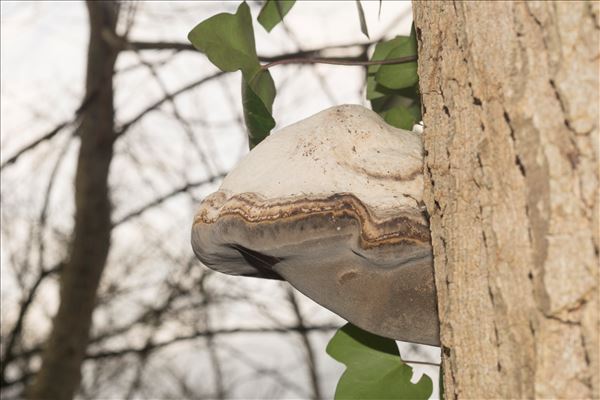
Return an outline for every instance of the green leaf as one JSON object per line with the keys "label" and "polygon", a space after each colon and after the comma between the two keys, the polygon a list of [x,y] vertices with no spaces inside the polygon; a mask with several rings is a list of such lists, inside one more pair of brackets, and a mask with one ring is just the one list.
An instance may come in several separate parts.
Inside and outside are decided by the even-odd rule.
{"label": "green leaf", "polygon": [[206,54],[210,61],[223,71],[229,72],[238,70],[242,70],[242,100],[244,112],[244,117],[249,134],[250,146],[253,147],[268,136],[275,123],[271,113],[276,91],[274,83],[270,73],[262,69],[256,51],[250,9],[244,1],[238,8],[235,14],[224,13],[218,14],[200,23],[189,33],[188,38],[197,49]]}
{"label": "green leaf", "polygon": [[367,38],[370,38],[369,35],[364,11],[361,3],[360,0],[355,0],[359,16],[361,31]]}
{"label": "green leaf", "polygon": [[[270,102],[267,100],[266,104],[260,96],[268,95],[269,89],[263,86],[268,84],[261,83],[257,85],[255,82],[268,82],[270,78],[270,74],[267,78],[258,78],[253,83],[249,84],[244,77],[242,80],[242,96],[244,119],[249,132],[249,141],[251,149],[269,135],[270,131],[274,128],[276,123],[271,114],[271,108],[274,96],[274,91]],[[267,74],[269,72],[260,72]]]}
{"label": "green leaf", "polygon": [[268,70],[260,70],[248,81],[248,85],[252,88],[254,93],[261,99],[267,110],[271,113],[272,111],[272,105],[274,101],[276,94],[276,90],[274,82],[270,73]]}
{"label": "green leaf", "polygon": [[[378,84],[375,79],[375,75],[381,66],[382,65],[370,65],[367,70],[367,99],[371,100],[374,99],[385,96],[390,89]],[[406,36],[398,36],[388,41],[381,42],[376,45],[370,61],[380,61],[389,59],[389,54],[392,50],[400,45],[404,41],[410,38]]]}
{"label": "green leaf", "polygon": [[[386,94],[370,100],[372,109],[379,114],[390,124],[397,127],[410,130],[414,124],[421,120],[421,111],[420,98],[417,85],[409,88],[394,90],[378,86],[379,91]],[[396,108],[400,108],[405,111],[392,111],[391,114],[387,112]],[[409,121],[405,113],[408,112],[411,118]],[[406,116],[400,121],[400,115]]]}
{"label": "green leaf", "polygon": [[371,100],[372,109],[376,112],[381,114],[387,110],[399,106],[403,107],[407,107],[411,106],[415,101],[404,96],[398,95],[392,92],[391,94],[384,97],[379,98]]}
{"label": "green leaf", "polygon": [[257,19],[258,21],[263,27],[269,33],[276,25],[280,23],[293,6],[296,0],[267,0],[261,10]]}
{"label": "green leaf", "polygon": [[385,97],[396,96],[400,96],[416,101],[420,99],[420,95],[418,89],[418,85],[414,85],[410,87],[399,89],[391,89],[386,87],[379,84],[374,80],[374,76],[367,76],[367,94],[366,92],[367,99],[373,101]]}
{"label": "green leaf", "polygon": [[244,1],[235,14],[223,13],[218,14],[200,23],[189,32],[188,38],[195,48],[207,55],[210,61],[223,71],[231,72],[241,69],[246,75],[252,75],[260,66],[256,51],[250,9]]}
{"label": "green leaf", "polygon": [[[367,85],[366,98],[370,100],[372,109],[377,112],[392,126],[410,130],[416,122],[421,121],[420,108],[420,95],[418,89],[418,79],[415,62],[411,63],[382,65],[370,65],[367,71]],[[370,60],[378,61],[392,59],[416,54],[416,40],[413,29],[410,36],[398,36],[388,41],[378,43]]]}
{"label": "green leaf", "polygon": [[398,106],[387,110],[380,114],[388,124],[401,129],[412,130],[413,125],[418,121],[415,117],[414,113],[409,110],[407,107]]}
{"label": "green leaf", "polygon": [[[417,62],[408,63],[380,65],[374,75],[375,81],[381,85],[391,89],[400,89],[409,87],[414,85],[418,82],[417,67]],[[417,51],[416,44],[416,40],[412,37],[397,37],[395,44],[388,52],[384,59],[393,59],[407,56],[416,55]]]}
{"label": "green leaf", "polygon": [[[371,60],[376,61],[385,60],[390,58],[388,56],[391,51],[406,41],[409,40],[409,36],[396,36],[396,37],[387,41],[380,42],[376,44]],[[381,65],[370,65],[368,68],[368,73],[373,74],[377,72]]]}
{"label": "green leaf", "polygon": [[414,118],[416,123],[420,122],[422,120],[421,109],[421,105],[420,100],[418,100],[410,106],[409,105],[408,110]]}
{"label": "green leaf", "polygon": [[433,389],[433,382],[426,374],[415,384],[410,382],[412,375],[412,368],[401,361],[399,352],[396,343],[392,340],[372,334],[350,324],[347,324],[336,333],[327,346],[327,353],[340,362],[346,365],[346,369],[337,385],[335,399],[428,399]]}

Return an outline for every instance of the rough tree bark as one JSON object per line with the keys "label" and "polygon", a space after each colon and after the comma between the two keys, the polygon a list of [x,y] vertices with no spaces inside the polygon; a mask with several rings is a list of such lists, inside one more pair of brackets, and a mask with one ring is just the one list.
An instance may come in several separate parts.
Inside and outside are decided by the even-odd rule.
{"label": "rough tree bark", "polygon": [[110,246],[110,216],[111,208],[108,189],[108,172],[113,153],[113,144],[115,136],[112,81],[115,61],[118,53],[105,39],[107,33],[114,34],[118,13],[118,4],[111,1],[87,1],[90,25],[90,37],[87,62],[86,97],[90,102],[82,113],[77,133],[80,138],[80,145],[75,184],[75,203],[76,207],[75,224],[69,259],[61,274],[60,285],[60,305],[53,322],[53,327],[42,357],[42,365],[33,384],[27,394],[29,398],[60,399],[72,399],[78,388],[81,376],[80,371],[88,340],[97,289]]}
{"label": "rough tree bark", "polygon": [[425,197],[430,215],[441,331],[446,398],[599,398],[598,282],[599,272],[598,210],[599,206],[598,166],[599,148],[599,2],[414,2],[414,13],[419,49],[419,73],[424,107]]}

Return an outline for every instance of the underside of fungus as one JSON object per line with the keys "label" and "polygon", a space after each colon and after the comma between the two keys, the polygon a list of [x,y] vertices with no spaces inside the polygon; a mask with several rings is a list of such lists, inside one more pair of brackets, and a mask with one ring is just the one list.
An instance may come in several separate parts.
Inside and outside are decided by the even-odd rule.
{"label": "underside of fungus", "polygon": [[347,105],[330,108],[271,135],[255,148],[225,179],[220,189],[205,199],[195,217],[192,232],[192,244],[196,255],[207,267],[228,274],[285,280],[312,299],[363,329],[394,339],[434,345],[439,344],[438,324],[428,224],[422,210],[422,145],[418,134],[390,127],[377,114],[360,106]]}

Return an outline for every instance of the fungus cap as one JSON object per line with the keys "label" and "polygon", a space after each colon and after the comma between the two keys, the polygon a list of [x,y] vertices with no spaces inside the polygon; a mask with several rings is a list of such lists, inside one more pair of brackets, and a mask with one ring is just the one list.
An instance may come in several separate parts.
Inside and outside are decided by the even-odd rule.
{"label": "fungus cap", "polygon": [[195,254],[207,267],[228,274],[286,280],[304,294],[358,326],[377,334],[399,340],[435,345],[439,343],[438,325],[428,222],[422,211],[422,146],[419,134],[390,127],[374,112],[357,105],[345,105],[331,108],[274,133],[253,149],[224,180],[219,190],[205,198],[196,214],[192,230],[192,244]]}

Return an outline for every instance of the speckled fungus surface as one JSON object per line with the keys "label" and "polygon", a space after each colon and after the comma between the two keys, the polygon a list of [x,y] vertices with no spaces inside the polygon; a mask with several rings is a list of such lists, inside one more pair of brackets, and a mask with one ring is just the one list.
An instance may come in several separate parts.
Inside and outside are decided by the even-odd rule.
{"label": "speckled fungus surface", "polygon": [[331,108],[274,133],[253,149],[225,179],[220,189],[205,199],[195,217],[192,232],[192,244],[196,255],[207,267],[228,274],[285,280],[312,299],[356,325],[374,333],[399,340],[436,345],[439,339],[429,228],[422,210],[422,147],[419,134],[394,128],[388,125],[375,113],[358,105],[345,105]]}

